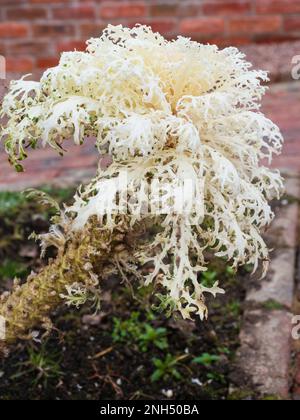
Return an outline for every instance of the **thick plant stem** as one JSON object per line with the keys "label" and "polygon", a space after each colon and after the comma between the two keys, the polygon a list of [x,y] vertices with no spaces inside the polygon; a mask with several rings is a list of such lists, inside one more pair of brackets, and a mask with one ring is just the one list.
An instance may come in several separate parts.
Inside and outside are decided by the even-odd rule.
{"label": "thick plant stem", "polygon": [[66,294],[66,287],[78,283],[85,285],[91,283],[91,276],[95,276],[95,272],[100,277],[107,268],[113,258],[120,253],[126,253],[126,246],[124,245],[125,233],[121,226],[112,232],[100,229],[96,222],[90,221],[83,231],[72,234],[67,240],[63,249],[59,251],[57,258],[51,262],[37,274],[31,274],[24,285],[15,285],[11,293],[3,295],[0,304],[0,315],[6,320],[6,329],[5,340],[0,342],[0,349],[4,349],[8,345],[13,343],[17,340],[29,338],[33,328],[42,326],[46,328],[50,325],[49,315],[62,304],[61,294]]}

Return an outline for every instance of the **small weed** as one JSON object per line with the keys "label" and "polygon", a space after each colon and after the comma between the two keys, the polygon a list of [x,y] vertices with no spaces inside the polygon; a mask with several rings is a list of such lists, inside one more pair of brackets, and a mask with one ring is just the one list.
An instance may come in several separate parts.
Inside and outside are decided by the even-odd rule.
{"label": "small weed", "polygon": [[42,383],[45,389],[47,387],[49,382],[59,379],[63,374],[60,368],[60,357],[55,353],[49,354],[46,349],[44,344],[39,351],[32,348],[28,348],[28,359],[26,362],[18,364],[21,368],[19,372],[11,377],[11,379],[17,379],[23,376],[28,375],[35,375],[32,384],[36,386]]}
{"label": "small weed", "polygon": [[207,379],[214,382],[220,383],[220,384],[224,385],[226,384],[226,380],[224,375],[217,372],[211,372],[207,374]]}
{"label": "small weed", "polygon": [[214,364],[220,361],[220,356],[214,355],[212,355],[208,353],[203,353],[202,355],[195,358],[191,361],[194,363],[200,364],[206,367],[209,367]]}
{"label": "small weed", "polygon": [[174,300],[172,298],[162,294],[156,294],[156,298],[160,301],[157,305],[152,305],[152,310],[157,312],[160,313],[164,313],[164,315],[168,318],[170,318],[176,309],[176,304]]}
{"label": "small weed", "polygon": [[233,301],[229,303],[228,303],[226,307],[227,312],[229,312],[232,316],[237,317],[240,315],[241,311],[241,303],[238,301]]}
{"label": "small weed", "polygon": [[182,360],[188,356],[186,355],[179,356],[177,357],[170,354],[167,354],[164,360],[156,358],[153,359],[153,363],[156,369],[154,371],[151,376],[151,382],[155,382],[161,379],[166,380],[172,377],[178,380],[180,380],[182,376],[178,370],[178,365],[180,360]]}
{"label": "small weed", "polygon": [[213,287],[217,280],[217,272],[208,270],[208,271],[202,273],[201,278],[201,283],[204,287],[208,287],[209,288]]}
{"label": "small weed", "polygon": [[269,300],[263,303],[263,308],[270,311],[279,310],[283,309],[284,307],[283,305],[276,301],[272,300]]}
{"label": "small weed", "polygon": [[149,323],[155,319],[153,313],[148,312],[146,317],[148,322],[144,322],[140,321],[140,312],[133,312],[128,320],[120,320],[118,317],[113,319],[114,324],[112,336],[114,342],[118,342],[129,343],[137,345],[140,351],[145,352],[152,346],[154,346],[161,350],[168,349],[167,332],[166,328],[155,328]]}
{"label": "small weed", "polygon": [[247,264],[243,266],[243,270],[244,270],[248,273],[252,273],[253,271],[253,265],[251,264]]}
{"label": "small weed", "polygon": [[231,355],[231,352],[229,348],[225,347],[219,347],[218,349],[218,353],[222,354],[223,355],[227,355],[227,356]]}
{"label": "small weed", "polygon": [[231,267],[230,266],[226,266],[226,273],[228,277],[234,277],[236,275],[236,271]]}
{"label": "small weed", "polygon": [[139,321],[140,313],[138,312],[132,312],[130,318],[126,320],[122,320],[118,318],[113,318],[114,327],[113,325],[112,337],[114,342],[136,342],[143,332],[141,322]]}
{"label": "small weed", "polygon": [[153,345],[154,346],[161,350],[167,349],[168,347],[168,342],[166,337],[167,333],[167,332],[166,328],[154,328],[150,325],[149,324],[145,324],[145,333],[140,336],[139,339],[139,346],[142,351],[145,352],[148,350],[149,346]]}

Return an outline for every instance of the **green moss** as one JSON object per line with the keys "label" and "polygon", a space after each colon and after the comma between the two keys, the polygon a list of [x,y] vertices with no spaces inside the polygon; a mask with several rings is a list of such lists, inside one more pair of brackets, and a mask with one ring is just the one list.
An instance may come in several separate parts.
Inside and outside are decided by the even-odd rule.
{"label": "green moss", "polygon": [[266,395],[268,396],[263,396],[265,397],[261,398],[261,400],[266,401],[279,401],[283,399],[279,396],[273,395]]}
{"label": "green moss", "polygon": [[[28,338],[28,334],[30,330],[38,325],[44,325],[46,329],[50,329],[51,325],[48,319],[49,314],[59,306],[62,302],[60,295],[66,293],[66,286],[72,286],[75,277],[77,282],[84,285],[90,282],[90,273],[87,271],[85,262],[90,260],[92,265],[101,271],[109,259],[110,252],[114,254],[115,248],[120,244],[119,239],[120,233],[115,234],[118,239],[115,240],[113,235],[108,231],[104,231],[99,227],[93,218],[90,223],[86,225],[85,230],[79,233],[73,233],[72,239],[68,245],[59,251],[57,258],[50,263],[37,274],[33,273],[24,285],[20,286],[16,284],[10,294],[5,297],[1,302],[0,307],[0,314],[7,320],[5,343],[0,342],[0,348],[2,351],[6,344],[10,344],[19,338]],[[103,249],[102,254],[98,253],[95,257],[94,249]]]}
{"label": "green moss", "polygon": [[240,400],[255,399],[255,394],[253,391],[245,389],[238,389],[233,392],[228,396],[228,400]]}
{"label": "green moss", "polygon": [[270,299],[262,304],[263,308],[270,311],[279,310],[280,310],[284,309],[284,305],[283,305],[276,301]]}

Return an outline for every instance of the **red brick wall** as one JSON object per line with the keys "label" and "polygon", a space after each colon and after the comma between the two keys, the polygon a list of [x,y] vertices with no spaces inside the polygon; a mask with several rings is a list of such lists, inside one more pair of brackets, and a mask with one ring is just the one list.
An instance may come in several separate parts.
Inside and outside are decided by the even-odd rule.
{"label": "red brick wall", "polygon": [[29,72],[55,65],[62,50],[84,49],[84,41],[89,37],[98,36],[107,23],[121,23],[128,25],[143,23],[150,24],[155,31],[160,31],[168,37],[173,37],[180,33],[204,42],[209,41],[223,46],[228,44],[239,45],[255,42],[281,41],[300,38],[300,0],[80,0],[0,0],[0,54],[7,57],[8,71]]}

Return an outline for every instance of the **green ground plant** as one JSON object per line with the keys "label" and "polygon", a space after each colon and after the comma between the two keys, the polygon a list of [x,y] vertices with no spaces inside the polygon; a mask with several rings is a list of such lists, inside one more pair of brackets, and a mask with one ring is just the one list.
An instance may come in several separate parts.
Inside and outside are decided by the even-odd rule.
{"label": "green ground plant", "polygon": [[20,378],[25,375],[29,375],[33,377],[32,384],[33,386],[37,386],[41,383],[46,389],[51,381],[56,381],[63,376],[63,373],[60,366],[61,358],[59,354],[52,352],[53,353],[48,352],[45,343],[39,348],[30,347],[26,350],[28,351],[28,356],[26,361],[19,364],[19,372],[12,376],[12,380],[16,380]]}
{"label": "green ground plant", "polygon": [[206,353],[204,353],[200,356],[196,357],[191,361],[194,363],[196,363],[202,365],[206,367],[210,367],[221,360],[220,356],[212,354]]}
{"label": "green ground plant", "polygon": [[[141,312],[133,312],[127,320],[122,320],[118,318],[114,318],[113,321],[114,325],[112,333],[113,341],[117,343],[124,343],[134,345],[136,345],[140,351],[145,352],[154,347],[163,350],[168,348],[167,332],[166,328],[154,327],[147,321],[141,321]],[[155,318],[152,313],[147,312],[147,318],[153,320]]]}
{"label": "green ground plant", "polygon": [[284,308],[284,305],[274,300],[269,300],[265,302],[264,302],[262,306],[266,309],[270,311],[281,310]]}
{"label": "green ground plant", "polygon": [[9,279],[13,279],[16,277],[24,277],[29,274],[28,273],[28,269],[24,263],[16,261],[16,260],[9,259],[5,259],[0,266],[0,279],[4,279],[5,280]]}
{"label": "green ground plant", "polygon": [[166,381],[171,377],[177,379],[175,380],[179,380],[183,377],[179,371],[180,361],[186,358],[188,355],[175,356],[169,353],[163,359],[155,358],[153,360],[153,364],[155,368],[151,376],[151,381],[156,382],[160,380]]}

